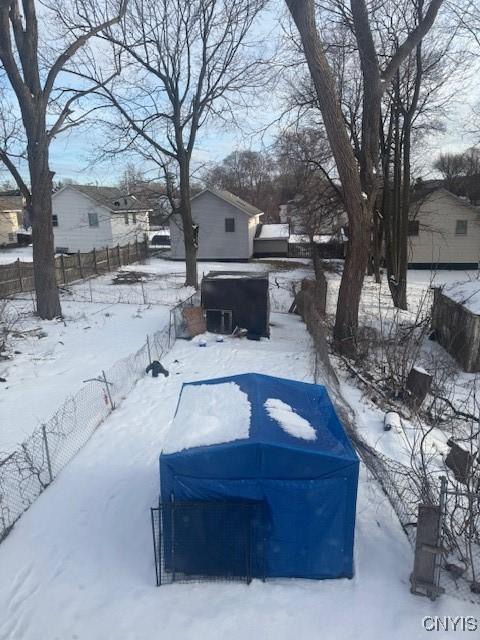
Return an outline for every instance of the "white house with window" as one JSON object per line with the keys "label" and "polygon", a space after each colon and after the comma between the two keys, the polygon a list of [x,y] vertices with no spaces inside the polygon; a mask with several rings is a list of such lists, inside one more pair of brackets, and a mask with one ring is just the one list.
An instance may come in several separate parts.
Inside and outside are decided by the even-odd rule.
{"label": "white house with window", "polygon": [[[257,227],[263,214],[260,210],[227,191],[212,189],[208,188],[196,195],[191,200],[192,214],[198,246],[198,258],[212,260],[247,260],[252,257],[254,250],[254,239]],[[184,260],[185,256],[182,221],[179,214],[170,217],[171,257],[175,259]]]}
{"label": "white house with window", "polygon": [[480,261],[480,207],[473,206],[465,199],[460,198],[444,188],[440,187],[429,191],[420,190],[414,194],[411,205],[408,234],[409,238],[409,268],[443,268],[458,269],[477,268]]}
{"label": "white house with window", "polygon": [[94,249],[110,248],[143,239],[148,230],[148,221],[149,209],[139,200],[135,196],[123,194],[119,188],[72,184],[65,186],[52,195],[52,218],[56,251],[68,253],[77,252],[88,252]]}

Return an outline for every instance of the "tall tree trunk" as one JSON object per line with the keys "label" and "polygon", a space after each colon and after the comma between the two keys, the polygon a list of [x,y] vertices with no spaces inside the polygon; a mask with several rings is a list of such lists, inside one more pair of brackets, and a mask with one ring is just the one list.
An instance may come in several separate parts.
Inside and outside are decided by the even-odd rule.
{"label": "tall tree trunk", "polygon": [[315,88],[323,120],[342,186],[344,202],[349,222],[349,239],[338,299],[334,332],[335,345],[340,350],[351,354],[354,350],[354,340],[358,326],[358,316],[361,292],[368,261],[369,252],[371,211],[366,200],[362,196],[362,190],[357,163],[345,126],[332,71],[325,55],[316,27],[314,5],[311,0],[286,0],[288,6],[300,34],[307,62]]}
{"label": "tall tree trunk", "polygon": [[185,286],[191,286],[198,290],[197,255],[197,246],[198,234],[195,233],[191,210],[190,173],[190,165],[189,158],[185,155],[180,161],[180,201],[181,199],[180,209],[182,220],[183,233],[185,249],[186,271],[186,275]]}
{"label": "tall tree trunk", "polygon": [[35,142],[28,145],[28,159],[31,184],[31,196],[30,211],[32,227],[33,257],[34,280],[36,297],[36,310],[40,318],[49,320],[61,316],[61,309],[55,271],[55,250],[52,220],[52,174],[49,167],[49,145],[45,135],[41,134],[35,138]]}

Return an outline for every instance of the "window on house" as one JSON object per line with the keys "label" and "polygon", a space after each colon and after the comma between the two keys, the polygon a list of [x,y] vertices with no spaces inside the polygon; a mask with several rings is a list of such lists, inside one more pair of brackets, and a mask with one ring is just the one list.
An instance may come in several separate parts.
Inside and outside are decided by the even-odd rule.
{"label": "window on house", "polygon": [[233,218],[225,218],[225,232],[235,232],[235,219]]}
{"label": "window on house", "polygon": [[89,212],[88,215],[89,227],[98,227],[99,225],[98,214],[95,212]]}
{"label": "window on house", "polygon": [[58,215],[52,215],[52,226],[54,227],[58,227]]}
{"label": "window on house", "polygon": [[23,226],[23,212],[17,212],[16,216],[17,218],[17,225],[19,226]]}
{"label": "window on house", "polygon": [[418,236],[419,234],[419,221],[417,220],[409,220],[408,223],[408,235],[411,236]]}
{"label": "window on house", "polygon": [[136,224],[137,223],[137,219],[136,212],[132,212],[132,224]]}
{"label": "window on house", "polygon": [[127,213],[124,214],[124,219],[125,225],[128,225],[129,223],[129,214]]}
{"label": "window on house", "polygon": [[456,223],[455,234],[458,235],[467,235],[468,224],[468,220],[457,220]]}

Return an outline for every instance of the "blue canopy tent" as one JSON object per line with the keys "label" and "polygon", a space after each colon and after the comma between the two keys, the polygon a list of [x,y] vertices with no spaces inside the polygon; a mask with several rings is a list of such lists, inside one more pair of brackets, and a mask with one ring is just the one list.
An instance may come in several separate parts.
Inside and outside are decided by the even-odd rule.
{"label": "blue canopy tent", "polygon": [[[296,577],[317,579],[352,577],[356,501],[359,461],[324,386],[252,373],[185,384],[182,388],[173,425],[160,458],[161,500],[165,503],[250,502],[265,505],[266,520],[261,549],[257,547],[259,557],[253,559],[253,574],[269,577]],[[195,540],[194,523],[190,522],[192,554],[215,558],[214,562],[222,562],[222,551],[208,547],[216,544],[214,536],[205,536],[205,530],[199,531],[197,538],[203,540],[201,550],[194,551]],[[202,409],[195,399],[209,397],[209,404]],[[231,548],[224,552],[226,564]],[[196,526],[205,529],[205,523],[197,522]]]}

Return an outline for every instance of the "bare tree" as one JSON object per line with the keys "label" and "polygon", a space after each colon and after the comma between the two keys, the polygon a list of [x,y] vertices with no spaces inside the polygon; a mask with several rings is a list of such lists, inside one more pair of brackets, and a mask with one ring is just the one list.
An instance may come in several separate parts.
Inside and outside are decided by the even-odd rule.
{"label": "bare tree", "polygon": [[[12,174],[26,200],[32,226],[34,277],[38,313],[41,318],[51,319],[61,314],[61,310],[55,275],[54,242],[52,223],[52,186],[53,174],[50,168],[49,155],[50,145],[53,139],[62,132],[78,124],[79,120],[73,117],[73,106],[76,101],[87,94],[91,89],[78,90],[56,89],[57,80],[73,57],[90,39],[119,21],[125,8],[124,0],[114,4],[113,17],[105,17],[108,12],[107,7],[85,6],[81,0],[75,4],[76,14],[81,14],[88,9],[89,18],[87,27],[73,26],[64,33],[65,47],[54,55],[46,33],[41,33],[35,0],[24,0],[20,6],[19,0],[0,0],[0,63],[8,83],[8,88],[15,97],[21,115],[22,129],[26,144],[26,158],[29,176],[29,185],[24,181],[20,169],[4,147],[0,154],[0,159]],[[41,22],[45,28],[48,24],[48,9],[43,6]],[[77,24],[85,23],[79,15]],[[61,21],[61,15],[59,10],[55,15]]]}
{"label": "bare tree", "polygon": [[342,187],[344,202],[349,220],[349,244],[339,294],[334,334],[336,344],[341,350],[352,351],[354,347],[354,339],[358,326],[358,313],[361,293],[369,255],[372,213],[377,197],[381,100],[387,86],[404,60],[421,41],[433,24],[444,0],[431,0],[423,19],[404,39],[394,54],[381,65],[371,27],[369,12],[365,0],[351,0],[349,9],[341,2],[335,3],[342,15],[346,15],[355,35],[362,76],[362,118],[361,137],[358,162],[345,125],[334,72],[327,57],[323,40],[317,28],[314,0],[285,0],[298,29],[309,70],[314,84],[321,113]]}
{"label": "bare tree", "polygon": [[224,121],[234,119],[234,109],[249,101],[249,90],[259,87],[262,82],[262,64],[248,39],[249,32],[259,12],[264,7],[264,0],[161,0],[133,0],[121,25],[107,36],[118,55],[123,77],[115,86],[98,92],[117,111],[118,117],[107,122],[117,136],[119,142],[109,147],[108,152],[133,151],[150,162],[157,164],[163,172],[167,191],[170,195],[174,214],[181,219],[186,254],[186,285],[198,287],[196,260],[197,248],[195,224],[192,218],[190,200],[191,164],[199,130],[212,116]]}
{"label": "bare tree", "polygon": [[209,168],[202,177],[207,186],[227,190],[257,207],[264,212],[264,222],[268,219],[275,219],[279,204],[275,186],[276,170],[274,159],[269,152],[241,149],[230,154],[219,163]]}

